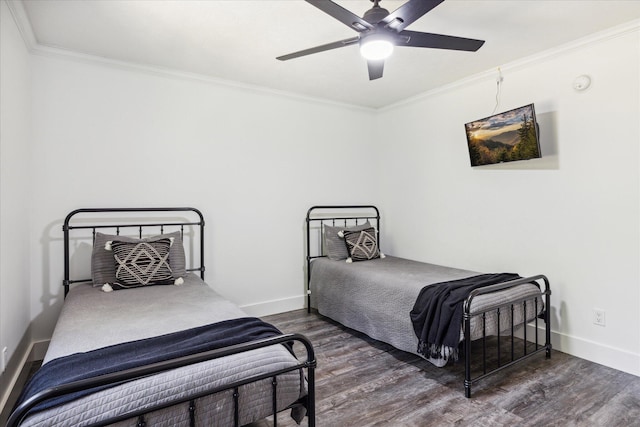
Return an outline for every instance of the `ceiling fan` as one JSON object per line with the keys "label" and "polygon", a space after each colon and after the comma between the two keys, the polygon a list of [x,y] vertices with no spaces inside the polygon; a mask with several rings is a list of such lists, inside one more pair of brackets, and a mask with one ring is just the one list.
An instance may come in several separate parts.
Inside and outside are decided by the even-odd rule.
{"label": "ceiling fan", "polygon": [[288,54],[275,58],[283,61],[359,43],[362,55],[367,59],[368,71],[370,80],[381,78],[383,74],[384,60],[392,53],[394,46],[403,46],[468,51],[476,51],[484,44],[483,40],[472,39],[453,36],[404,30],[404,29],[445,0],[410,0],[391,13],[379,5],[380,0],[369,0],[374,3],[372,8],[365,12],[362,18],[330,0],[304,0],[358,32],[357,36]]}

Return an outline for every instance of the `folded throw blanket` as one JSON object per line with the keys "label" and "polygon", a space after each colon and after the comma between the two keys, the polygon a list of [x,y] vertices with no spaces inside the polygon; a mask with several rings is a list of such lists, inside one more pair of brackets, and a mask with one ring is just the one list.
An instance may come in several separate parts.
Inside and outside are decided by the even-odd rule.
{"label": "folded throw blanket", "polygon": [[460,339],[460,333],[463,315],[463,303],[473,289],[479,288],[520,278],[517,274],[507,273],[496,273],[494,274],[484,274],[462,279],[434,284],[426,286],[420,291],[410,315],[414,330],[419,340],[417,352],[425,357],[446,360],[458,360],[458,346]]}
{"label": "folded throw blanket", "polygon": [[[115,372],[189,355],[283,334],[276,327],[257,318],[246,317],[229,320],[155,337],[113,345],[87,352],[69,355],[52,360],[41,367],[34,375],[26,386],[17,402],[16,407],[36,394],[51,387]],[[29,413],[47,409],[113,386],[106,385],[50,399],[35,406]]]}

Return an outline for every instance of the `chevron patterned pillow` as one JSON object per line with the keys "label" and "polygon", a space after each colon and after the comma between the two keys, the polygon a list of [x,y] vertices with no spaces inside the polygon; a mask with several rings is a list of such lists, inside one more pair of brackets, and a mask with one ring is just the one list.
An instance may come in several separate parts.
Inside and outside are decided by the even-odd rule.
{"label": "chevron patterned pillow", "polygon": [[166,238],[150,241],[143,241],[134,243],[115,240],[111,242],[111,248],[114,257],[116,273],[116,280],[112,286],[114,290],[119,289],[162,284],[174,284],[173,273],[169,264],[169,255],[171,240]]}
{"label": "chevron patterned pillow", "polygon": [[377,242],[377,232],[375,228],[371,227],[363,230],[357,231],[344,230],[341,233],[344,238],[350,256],[347,260],[347,262],[360,261],[364,261],[383,257],[379,250]]}
{"label": "chevron patterned pillow", "polygon": [[182,240],[182,235],[180,231],[177,231],[169,233],[147,237],[143,239],[118,235],[104,234],[96,231],[91,260],[91,275],[94,286],[100,287],[106,284],[112,284],[116,281],[115,272],[114,257],[112,251],[105,248],[106,243],[116,240],[129,243],[149,242],[165,238],[174,240],[170,247],[169,264],[175,278],[185,277],[186,273],[186,261],[185,252]]}

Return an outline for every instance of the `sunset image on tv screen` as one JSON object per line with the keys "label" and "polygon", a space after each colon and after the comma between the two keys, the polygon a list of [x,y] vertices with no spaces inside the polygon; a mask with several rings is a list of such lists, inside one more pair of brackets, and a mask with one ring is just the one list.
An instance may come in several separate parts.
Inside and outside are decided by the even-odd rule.
{"label": "sunset image on tv screen", "polygon": [[471,165],[476,166],[536,158],[540,158],[540,151],[534,106],[531,104],[526,106],[515,109],[465,124]]}

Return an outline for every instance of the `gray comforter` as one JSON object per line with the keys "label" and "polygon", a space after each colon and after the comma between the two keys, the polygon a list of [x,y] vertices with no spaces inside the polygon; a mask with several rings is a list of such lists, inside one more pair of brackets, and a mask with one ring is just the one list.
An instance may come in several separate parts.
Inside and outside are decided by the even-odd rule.
{"label": "gray comforter", "polygon": [[[54,332],[44,363],[65,355],[92,350],[118,343],[142,339],[204,325],[214,322],[246,316],[237,306],[225,300],[195,275],[189,274],[182,286],[165,285],[123,290],[106,293],[90,285],[78,285],[69,293]],[[173,370],[102,391],[52,409],[34,414],[25,420],[24,426],[73,426],[83,425],[139,407],[170,401],[175,398],[195,393],[240,379],[296,364],[296,360],[281,344]],[[241,406],[240,419],[242,424],[263,418],[271,413],[271,379],[241,387]],[[233,424],[233,408],[231,392],[199,399],[196,414],[198,425],[211,425],[213,419],[221,425]],[[295,371],[278,377],[278,410],[283,409],[307,392],[300,372]],[[147,425],[189,425],[188,403],[149,414],[146,418]],[[137,425],[134,420],[117,425]]]}
{"label": "gray comforter", "polygon": [[[319,313],[335,320],[346,326],[364,333],[373,338],[390,344],[401,350],[417,354],[418,343],[409,314],[421,289],[427,285],[464,278],[480,273],[388,256],[386,258],[354,263],[318,258],[311,263],[311,305],[318,309]],[[479,311],[483,308],[527,296],[540,295],[540,290],[535,285],[527,284],[510,289],[480,296],[473,300],[472,312]],[[474,340],[482,336],[482,327],[480,318],[474,318],[471,325],[471,335]],[[496,314],[487,317],[487,334],[497,334]],[[524,320],[521,306],[516,306],[513,323],[520,324]],[[500,325],[510,325],[510,313],[500,315]],[[527,308],[527,320],[535,317],[535,307],[531,303]],[[440,359],[427,359],[437,366],[444,366],[447,361]],[[542,300],[539,298],[538,311],[542,311]],[[462,324],[460,338],[463,339]]]}

